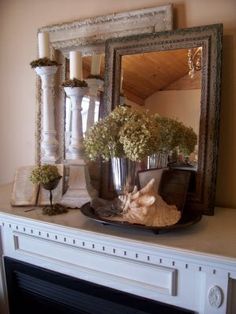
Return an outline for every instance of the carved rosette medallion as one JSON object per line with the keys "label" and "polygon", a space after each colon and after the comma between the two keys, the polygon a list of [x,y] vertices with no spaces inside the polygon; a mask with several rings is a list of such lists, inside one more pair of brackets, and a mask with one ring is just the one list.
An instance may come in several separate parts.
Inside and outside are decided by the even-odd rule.
{"label": "carved rosette medallion", "polygon": [[208,291],[208,298],[209,304],[213,307],[218,308],[222,305],[224,296],[223,292],[221,288],[217,286],[212,286]]}

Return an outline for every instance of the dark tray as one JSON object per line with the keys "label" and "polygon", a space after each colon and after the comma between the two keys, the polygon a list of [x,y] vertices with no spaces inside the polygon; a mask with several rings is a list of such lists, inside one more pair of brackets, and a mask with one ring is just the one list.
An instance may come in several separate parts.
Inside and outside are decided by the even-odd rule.
{"label": "dark tray", "polygon": [[83,214],[87,217],[93,220],[103,224],[106,225],[110,225],[127,228],[133,228],[153,231],[155,233],[162,233],[178,229],[182,229],[190,226],[200,221],[202,216],[201,212],[191,211],[187,212],[187,211],[183,213],[181,218],[178,223],[168,226],[161,227],[157,227],[147,226],[139,224],[132,224],[128,222],[124,221],[113,221],[99,216],[96,212],[90,205],[90,203],[86,203],[80,209]]}

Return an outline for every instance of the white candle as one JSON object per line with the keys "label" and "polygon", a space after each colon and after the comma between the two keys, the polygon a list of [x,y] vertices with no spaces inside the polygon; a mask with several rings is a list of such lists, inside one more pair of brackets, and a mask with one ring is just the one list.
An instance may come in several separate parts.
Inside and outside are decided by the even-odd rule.
{"label": "white candle", "polygon": [[80,52],[78,51],[71,51],[70,54],[70,79],[74,79],[75,78],[79,80],[83,80],[82,63],[82,56]]}
{"label": "white candle", "polygon": [[49,33],[47,32],[42,32],[38,34],[38,44],[39,54],[39,58],[46,58],[44,57],[50,58],[50,54],[49,41]]}
{"label": "white candle", "polygon": [[94,55],[92,56],[91,69],[91,75],[100,75],[100,70],[101,64],[102,54],[98,54],[100,55]]}

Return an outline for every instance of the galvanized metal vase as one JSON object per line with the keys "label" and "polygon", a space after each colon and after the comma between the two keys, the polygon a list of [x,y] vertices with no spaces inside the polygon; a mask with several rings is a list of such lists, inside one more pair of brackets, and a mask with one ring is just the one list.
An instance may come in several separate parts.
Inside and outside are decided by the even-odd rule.
{"label": "galvanized metal vase", "polygon": [[123,158],[113,157],[112,159],[111,157],[112,172],[114,189],[118,195],[123,195],[127,193],[128,192],[132,192],[135,186],[136,180],[136,175],[138,168],[139,162],[132,161],[127,158]]}
{"label": "galvanized metal vase", "polygon": [[168,165],[168,155],[167,153],[163,153],[159,152],[161,153],[156,153],[149,156],[148,155],[147,164],[147,169],[158,168],[166,168]]}

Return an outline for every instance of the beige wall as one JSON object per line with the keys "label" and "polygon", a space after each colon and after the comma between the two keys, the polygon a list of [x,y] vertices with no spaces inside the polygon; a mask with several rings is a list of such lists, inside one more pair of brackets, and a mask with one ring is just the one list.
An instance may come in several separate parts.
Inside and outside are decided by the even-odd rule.
{"label": "beige wall", "polygon": [[[0,112],[0,183],[12,181],[15,169],[21,165],[34,163],[34,154],[35,80],[35,74],[30,68],[29,63],[37,56],[36,49],[36,37],[37,29],[42,26],[105,14],[166,4],[170,1],[149,0],[39,0],[0,0],[0,40],[1,44],[0,57],[0,67],[1,71],[0,80],[1,97]],[[175,27],[188,27],[216,23],[224,23],[224,47],[221,127],[219,165],[217,188],[217,204],[236,207],[236,88],[235,84],[236,68],[236,0],[173,0],[175,16]]]}
{"label": "beige wall", "polygon": [[161,116],[172,118],[176,119],[182,122],[187,126],[191,126],[197,134],[199,133],[200,111],[200,100],[201,92],[198,88],[194,90],[174,90],[160,91],[155,93],[149,97],[145,101],[145,108],[149,110],[150,113],[157,113]]}

